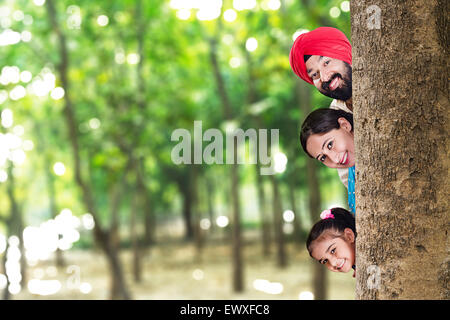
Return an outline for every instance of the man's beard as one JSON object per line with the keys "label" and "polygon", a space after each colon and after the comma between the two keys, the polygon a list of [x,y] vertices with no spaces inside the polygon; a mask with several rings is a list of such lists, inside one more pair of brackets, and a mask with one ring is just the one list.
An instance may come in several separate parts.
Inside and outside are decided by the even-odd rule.
{"label": "man's beard", "polygon": [[[344,62],[345,70],[345,74],[341,75],[340,73],[336,73],[331,77],[329,81],[323,83],[320,92],[325,95],[334,99],[346,101],[352,97],[352,67],[346,62]],[[337,77],[341,78],[343,81],[342,87],[337,87],[333,92],[329,88],[330,83]]]}

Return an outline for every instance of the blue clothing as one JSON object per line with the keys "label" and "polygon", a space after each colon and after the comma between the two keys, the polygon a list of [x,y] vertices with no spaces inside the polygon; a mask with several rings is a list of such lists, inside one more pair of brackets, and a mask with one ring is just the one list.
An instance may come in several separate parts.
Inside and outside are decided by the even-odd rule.
{"label": "blue clothing", "polygon": [[354,214],[355,214],[355,166],[353,166],[348,169],[348,203],[350,211]]}

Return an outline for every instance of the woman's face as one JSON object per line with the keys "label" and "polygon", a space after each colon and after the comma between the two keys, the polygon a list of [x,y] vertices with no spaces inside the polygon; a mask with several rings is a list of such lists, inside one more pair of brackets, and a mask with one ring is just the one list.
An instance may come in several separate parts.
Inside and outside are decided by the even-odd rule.
{"label": "woman's face", "polygon": [[349,228],[345,228],[343,237],[327,237],[314,241],[311,253],[312,257],[327,267],[330,271],[347,273],[352,270],[352,267],[355,263],[355,239],[353,231]]}
{"label": "woman's face", "polygon": [[338,119],[340,125],[339,129],[334,129],[326,133],[314,134],[309,137],[306,144],[306,150],[310,155],[328,167],[333,168],[349,168],[355,165],[354,148],[354,139],[351,123],[343,117]]}

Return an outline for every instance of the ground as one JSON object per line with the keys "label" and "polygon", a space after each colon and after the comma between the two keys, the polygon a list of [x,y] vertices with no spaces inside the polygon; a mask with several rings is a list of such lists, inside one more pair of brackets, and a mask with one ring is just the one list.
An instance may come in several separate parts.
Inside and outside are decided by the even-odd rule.
{"label": "ground", "polygon": [[[230,245],[224,241],[217,241],[205,244],[202,254],[202,261],[198,261],[197,250],[193,244],[179,241],[169,241],[156,245],[145,253],[143,259],[143,278],[140,284],[134,282],[132,272],[132,256],[130,250],[122,250],[121,259],[126,272],[126,277],[133,299],[182,300],[212,299],[229,300],[245,300],[271,299],[297,300],[302,292],[312,291],[312,267],[314,262],[303,247],[293,243],[288,243],[289,265],[282,270],[276,266],[274,246],[270,257],[263,257],[259,242],[255,240],[244,244],[244,275],[245,287],[244,292],[237,294],[232,292],[231,269],[232,271]],[[32,279],[48,280],[53,279],[59,280],[61,287],[56,294],[44,295],[31,294],[25,285],[21,292],[12,296],[12,299],[109,299],[109,272],[103,252],[92,250],[71,250],[64,252],[65,267],[55,269],[53,260],[43,261],[27,270],[27,282]],[[328,299],[354,299],[355,281],[351,273],[344,274],[328,272]],[[270,293],[261,291],[261,285],[270,283],[280,283],[282,287],[278,284],[273,285],[273,291],[281,293]],[[257,279],[269,281],[256,281]]]}

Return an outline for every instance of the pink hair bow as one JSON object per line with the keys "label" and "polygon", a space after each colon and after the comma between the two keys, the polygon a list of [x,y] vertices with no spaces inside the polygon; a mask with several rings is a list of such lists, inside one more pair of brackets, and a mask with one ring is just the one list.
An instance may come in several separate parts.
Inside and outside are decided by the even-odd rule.
{"label": "pink hair bow", "polygon": [[331,209],[329,209],[322,211],[322,213],[320,214],[320,218],[323,219],[333,219],[335,218],[331,211]]}

